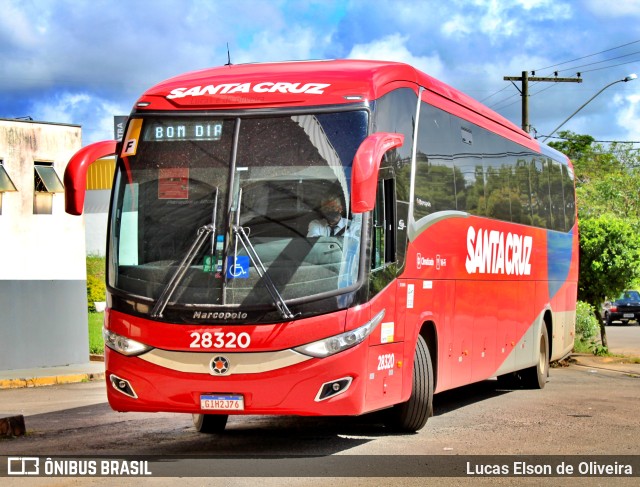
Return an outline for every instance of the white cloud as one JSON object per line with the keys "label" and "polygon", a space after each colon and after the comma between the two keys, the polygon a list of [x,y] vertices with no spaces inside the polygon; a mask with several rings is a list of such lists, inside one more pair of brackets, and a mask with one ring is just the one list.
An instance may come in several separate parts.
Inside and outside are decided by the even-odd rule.
{"label": "white cloud", "polygon": [[462,15],[454,15],[452,18],[444,23],[441,30],[444,35],[450,37],[460,37],[465,36],[471,34],[473,30],[472,26],[472,22],[470,18]]}
{"label": "white cloud", "polygon": [[637,123],[640,119],[640,93],[620,97],[615,97],[620,100],[620,103],[623,107],[617,114],[616,120],[618,124],[626,130],[626,140],[639,141],[640,139],[640,124]]}
{"label": "white cloud", "polygon": [[640,0],[618,0],[613,2],[609,2],[600,0],[586,0],[586,7],[592,12],[598,16],[607,17],[622,17],[633,16],[640,17]]}
{"label": "white cloud", "polygon": [[83,145],[96,141],[113,139],[113,116],[118,115],[127,115],[131,107],[125,107],[108,100],[92,96],[86,93],[74,93],[66,92],[57,96],[49,102],[40,102],[34,104],[30,114],[34,119],[57,123],[77,124],[82,126]]}
{"label": "white cloud", "polygon": [[443,79],[445,72],[442,61],[437,54],[430,56],[415,56],[406,46],[409,37],[393,34],[388,36],[378,39],[366,44],[358,44],[354,45],[347,58],[356,59],[384,60],[388,61],[403,62],[409,64],[426,73],[436,78]]}
{"label": "white cloud", "polygon": [[50,103],[38,103],[34,112],[34,118],[51,122],[60,123],[78,123],[72,119],[74,114],[85,107],[91,103],[91,98],[88,94],[80,93],[65,93],[60,95]]}
{"label": "white cloud", "polygon": [[[572,10],[570,5],[556,0],[458,0],[453,5],[455,10],[449,12],[448,20],[443,23],[441,29],[442,34],[447,37],[458,38],[474,34],[481,34],[487,37],[492,43],[504,38],[511,38],[530,31],[529,27],[532,22],[536,21],[555,20],[570,18]],[[461,11],[465,13],[457,13]]]}
{"label": "white cloud", "polygon": [[237,55],[232,51],[232,62],[236,63],[278,61],[287,60],[304,60],[321,57],[325,47],[331,43],[331,33],[320,33],[310,28],[295,26],[283,33],[276,33],[268,30],[264,30],[255,35],[248,49],[239,51]]}
{"label": "white cloud", "polygon": [[[24,46],[33,47],[37,45],[37,36],[34,36],[34,26],[31,19],[29,19],[25,8],[21,5],[17,5],[12,2],[2,4],[2,15],[0,15],[0,29],[9,41],[17,46]],[[36,30],[41,31],[43,27],[36,25]]]}

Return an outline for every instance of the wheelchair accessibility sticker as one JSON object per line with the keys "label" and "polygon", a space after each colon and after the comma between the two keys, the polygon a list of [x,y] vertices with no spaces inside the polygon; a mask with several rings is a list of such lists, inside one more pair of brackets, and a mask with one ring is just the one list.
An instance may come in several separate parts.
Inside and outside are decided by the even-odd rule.
{"label": "wheelchair accessibility sticker", "polygon": [[234,256],[227,256],[227,273],[226,277],[230,279],[237,278],[241,278],[245,279],[249,278],[249,273],[250,261],[249,256],[236,256],[234,261]]}

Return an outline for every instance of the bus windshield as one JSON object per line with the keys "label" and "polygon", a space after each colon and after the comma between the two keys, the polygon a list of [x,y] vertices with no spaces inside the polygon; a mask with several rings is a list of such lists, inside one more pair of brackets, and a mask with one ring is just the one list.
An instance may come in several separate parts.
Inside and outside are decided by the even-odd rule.
{"label": "bus windshield", "polygon": [[[117,167],[111,215],[109,250],[109,284],[115,291],[151,304],[154,317],[161,317],[165,307],[176,307],[242,305],[286,309],[285,301],[341,290],[354,284],[357,280],[360,246],[361,215],[352,215],[349,211],[352,160],[359,145],[367,135],[368,111],[358,111],[263,117],[150,116],[130,121],[140,126],[135,152],[120,157]],[[340,224],[324,233],[317,230],[334,217],[326,212],[327,204],[340,213]]]}

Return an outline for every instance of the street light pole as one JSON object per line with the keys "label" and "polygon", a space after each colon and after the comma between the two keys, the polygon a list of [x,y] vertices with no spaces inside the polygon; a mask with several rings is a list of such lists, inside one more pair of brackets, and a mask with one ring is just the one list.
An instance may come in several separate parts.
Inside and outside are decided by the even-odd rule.
{"label": "street light pole", "polygon": [[623,79],[615,81],[605,86],[601,89],[574,112],[559,125],[547,136],[541,141],[544,142],[552,136],[559,129],[595,98],[608,88],[613,85],[622,82],[627,82],[633,80],[637,78],[637,74],[630,74]]}

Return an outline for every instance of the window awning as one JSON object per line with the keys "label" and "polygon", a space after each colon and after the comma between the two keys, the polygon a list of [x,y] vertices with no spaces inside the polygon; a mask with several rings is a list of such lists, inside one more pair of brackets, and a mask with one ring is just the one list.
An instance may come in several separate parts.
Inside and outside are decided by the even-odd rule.
{"label": "window awning", "polygon": [[35,165],[36,181],[36,191],[52,193],[60,193],[64,192],[64,187],[60,179],[52,166]]}
{"label": "window awning", "polygon": [[5,169],[3,164],[0,163],[0,192],[18,191],[16,188]]}

